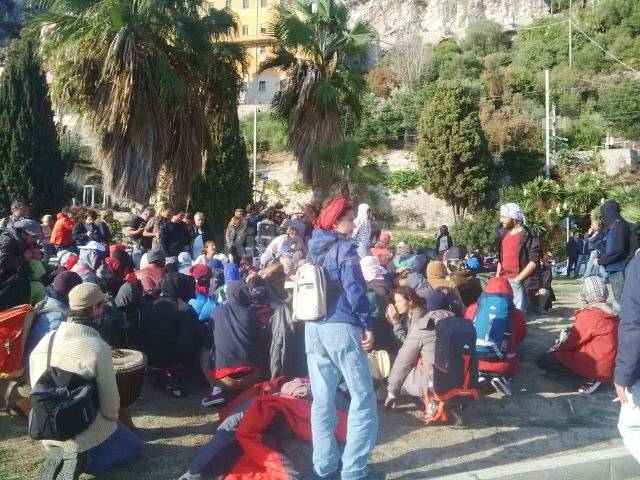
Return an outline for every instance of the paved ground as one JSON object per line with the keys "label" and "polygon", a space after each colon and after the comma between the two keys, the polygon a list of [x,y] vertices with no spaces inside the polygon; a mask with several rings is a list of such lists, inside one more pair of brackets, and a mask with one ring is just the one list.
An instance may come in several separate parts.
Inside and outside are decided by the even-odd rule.
{"label": "paved ground", "polygon": [[[519,375],[515,378],[513,398],[503,398],[498,394],[486,395],[466,409],[464,428],[422,427],[407,406],[406,411],[382,412],[379,441],[372,460],[377,469],[387,472],[388,478],[407,479],[437,478],[446,475],[538,458],[620,446],[621,442],[616,429],[618,405],[611,402],[614,393],[608,386],[587,397],[576,393],[580,382],[551,376],[544,377],[533,362],[534,354],[547,350],[561,328],[568,325],[577,301],[578,282],[556,281],[555,285],[559,299],[549,317],[530,320],[526,357]],[[216,413],[199,407],[201,385],[192,387],[193,394],[182,400],[171,398],[146,384],[142,398],[135,407],[134,418],[146,443],[144,459],[100,477],[106,480],[139,479],[175,479],[185,470],[198,447],[207,440],[215,428]],[[0,480],[31,479],[42,456],[41,446],[25,437],[25,423],[0,413]],[[302,464],[309,452],[309,447],[294,444],[286,446]]]}

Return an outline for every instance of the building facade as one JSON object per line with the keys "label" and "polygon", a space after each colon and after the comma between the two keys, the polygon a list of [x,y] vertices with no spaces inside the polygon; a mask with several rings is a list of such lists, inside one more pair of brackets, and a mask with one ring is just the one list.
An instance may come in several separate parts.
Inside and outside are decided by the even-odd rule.
{"label": "building facade", "polygon": [[230,10],[236,17],[239,31],[231,40],[239,43],[244,47],[247,60],[247,70],[243,72],[244,86],[241,103],[248,104],[267,104],[271,102],[275,93],[279,91],[284,74],[275,68],[259,73],[259,66],[273,51],[275,44],[275,39],[267,33],[272,16],[272,7],[280,0],[210,0],[206,2],[207,8],[224,9]]}

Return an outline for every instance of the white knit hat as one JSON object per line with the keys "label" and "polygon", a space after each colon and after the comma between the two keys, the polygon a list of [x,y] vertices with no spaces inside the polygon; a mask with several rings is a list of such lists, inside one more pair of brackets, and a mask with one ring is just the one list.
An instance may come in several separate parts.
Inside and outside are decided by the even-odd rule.
{"label": "white knit hat", "polygon": [[585,278],[579,296],[581,301],[588,305],[596,303],[606,303],[608,296],[608,289],[603,279],[598,276],[594,275]]}

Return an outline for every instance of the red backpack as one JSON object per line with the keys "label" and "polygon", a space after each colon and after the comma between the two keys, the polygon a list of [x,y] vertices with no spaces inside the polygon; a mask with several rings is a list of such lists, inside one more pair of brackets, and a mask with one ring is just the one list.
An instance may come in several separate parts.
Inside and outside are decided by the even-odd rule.
{"label": "red backpack", "polygon": [[24,373],[23,360],[24,348],[33,322],[36,315],[36,310],[29,305],[21,305],[0,312],[0,379],[9,379],[18,378]]}

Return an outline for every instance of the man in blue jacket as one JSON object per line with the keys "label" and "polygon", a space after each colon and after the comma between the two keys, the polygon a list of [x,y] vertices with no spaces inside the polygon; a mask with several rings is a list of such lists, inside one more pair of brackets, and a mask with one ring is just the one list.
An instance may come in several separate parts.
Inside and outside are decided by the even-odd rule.
{"label": "man in blue jacket", "polygon": [[621,404],[621,412],[618,427],[626,446],[635,458],[640,462],[640,253],[636,253],[634,257],[629,264],[626,273],[626,280],[622,294],[618,340],[618,349],[614,374],[615,389]]}
{"label": "man in blue jacket", "polygon": [[629,241],[630,231],[629,224],[621,217],[619,204],[614,200],[608,200],[601,207],[601,216],[606,228],[606,241],[605,252],[601,254],[599,258],[594,261],[595,265],[600,265],[604,267],[608,277],[616,302],[620,305],[623,288],[625,281],[625,272],[626,262],[629,252]]}

